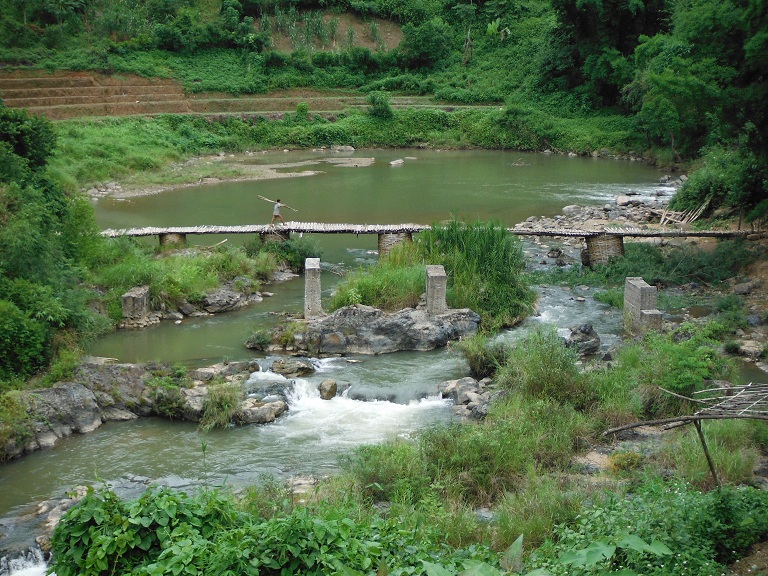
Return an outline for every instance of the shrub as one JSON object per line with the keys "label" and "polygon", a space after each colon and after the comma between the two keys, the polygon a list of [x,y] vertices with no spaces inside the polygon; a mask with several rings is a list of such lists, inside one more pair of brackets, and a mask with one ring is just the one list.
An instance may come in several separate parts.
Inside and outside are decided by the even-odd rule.
{"label": "shrub", "polygon": [[392,118],[394,114],[389,100],[389,96],[385,92],[375,91],[370,93],[366,96],[366,100],[370,106],[368,112],[372,117],[384,120],[388,120]]}
{"label": "shrub", "polygon": [[[553,539],[537,552],[527,568],[542,568],[555,576],[590,573],[587,569],[581,570],[577,565],[562,561],[601,545],[610,546],[610,553],[592,557],[598,561],[592,564],[595,570],[615,571],[620,565],[625,570],[652,576],[664,576],[672,574],[694,574],[704,576],[716,576],[726,572],[725,567],[718,563],[729,561],[743,552],[748,544],[760,541],[768,532],[768,500],[764,492],[749,488],[725,488],[704,494],[679,481],[665,482],[658,478],[650,477],[627,493],[606,491],[595,496],[590,506],[584,508],[572,522],[558,526]],[[655,542],[661,543],[653,554],[648,544]],[[635,545],[620,545],[621,541]]]}
{"label": "shrub", "polygon": [[307,258],[319,258],[321,255],[321,251],[318,245],[313,239],[305,238],[292,239],[282,242],[276,242],[268,241],[263,245],[262,250],[275,255],[279,261],[286,263],[293,270],[299,272],[303,271],[305,266],[305,262]]}
{"label": "shrub", "polygon": [[148,397],[153,402],[155,413],[170,419],[178,419],[183,418],[186,406],[186,400],[180,389],[179,382],[172,378],[167,376],[155,377],[147,381],[146,385],[149,389]]}
{"label": "shrub", "polygon": [[270,331],[265,329],[258,329],[249,336],[246,341],[246,347],[250,349],[261,350],[266,350],[272,342],[272,336]]}
{"label": "shrub", "polygon": [[14,390],[0,393],[0,462],[7,460],[16,448],[20,447],[34,435],[34,420],[27,408],[22,393]]}
{"label": "shrub", "polygon": [[49,330],[46,325],[29,317],[14,304],[6,300],[0,300],[0,379],[8,379],[17,376],[29,376],[44,366],[48,357]]}
{"label": "shrub", "polygon": [[744,302],[742,298],[734,294],[720,297],[716,299],[713,307],[717,315],[718,320],[724,324],[730,331],[734,331],[740,328],[744,328],[748,326]]}
{"label": "shrub", "polygon": [[650,334],[645,337],[642,348],[642,356],[635,359],[636,378],[639,385],[638,390],[643,398],[646,413],[652,417],[665,417],[688,413],[696,407],[691,403],[666,393],[661,389],[665,389],[680,395],[690,397],[693,392],[700,390],[707,380],[727,377],[732,369],[732,362],[718,355],[715,343],[707,338],[705,329],[682,324],[674,333],[666,335]]}

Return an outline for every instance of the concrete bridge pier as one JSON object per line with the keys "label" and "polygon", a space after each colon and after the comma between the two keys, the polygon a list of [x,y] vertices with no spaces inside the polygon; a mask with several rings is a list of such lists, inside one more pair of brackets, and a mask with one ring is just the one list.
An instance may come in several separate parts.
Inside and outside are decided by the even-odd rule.
{"label": "concrete bridge pier", "polygon": [[186,244],[186,234],[180,233],[159,233],[159,241],[161,246],[182,245]]}
{"label": "concrete bridge pier", "polygon": [[262,233],[258,234],[262,243],[263,244],[267,242],[276,242],[281,243],[290,239],[290,230],[282,230],[278,228],[275,228],[267,232]]}
{"label": "concrete bridge pier", "polygon": [[592,268],[597,265],[606,265],[612,258],[624,255],[624,251],[623,236],[617,236],[601,234],[596,236],[588,236],[585,238],[586,242],[586,254],[582,254],[582,263]]}
{"label": "concrete bridge pier", "polygon": [[446,296],[447,284],[447,275],[442,265],[426,265],[426,306],[428,315],[431,316],[442,314],[447,310]]}
{"label": "concrete bridge pier", "polygon": [[305,287],[304,310],[304,320],[317,318],[323,315],[321,303],[321,271],[319,258],[306,258],[305,263]]}
{"label": "concrete bridge pier", "polygon": [[624,298],[624,327],[626,332],[634,336],[643,334],[649,331],[660,331],[662,327],[662,314],[657,308],[657,287],[647,284],[642,277],[627,277],[625,281]]}
{"label": "concrete bridge pier", "polygon": [[379,256],[384,256],[391,250],[393,246],[402,242],[412,241],[412,232],[405,232],[401,233],[378,233],[378,248]]}

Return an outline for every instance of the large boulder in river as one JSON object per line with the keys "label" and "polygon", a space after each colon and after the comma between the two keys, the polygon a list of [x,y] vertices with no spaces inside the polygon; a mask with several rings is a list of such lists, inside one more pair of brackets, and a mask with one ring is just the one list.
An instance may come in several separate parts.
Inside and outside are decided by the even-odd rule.
{"label": "large boulder in river", "polygon": [[299,377],[311,374],[315,372],[315,369],[311,362],[307,360],[296,358],[281,358],[274,361],[271,370],[286,377]]}
{"label": "large boulder in river", "polygon": [[335,397],[337,393],[338,389],[337,382],[332,379],[325,379],[319,384],[318,388],[320,395],[323,400],[329,400]]}
{"label": "large boulder in river", "polygon": [[307,323],[304,341],[297,344],[320,354],[379,354],[407,350],[425,351],[444,346],[449,342],[476,333],[480,322],[480,316],[470,309],[450,309],[442,314],[430,316],[424,308],[406,309],[391,313],[386,313],[379,309],[362,305],[355,305],[342,308],[327,316]]}

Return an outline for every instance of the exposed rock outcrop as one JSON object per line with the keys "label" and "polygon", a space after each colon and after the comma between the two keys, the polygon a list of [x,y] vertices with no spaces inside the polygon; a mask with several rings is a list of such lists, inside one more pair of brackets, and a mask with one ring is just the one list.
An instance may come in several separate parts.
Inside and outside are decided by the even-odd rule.
{"label": "exposed rock outcrop", "polygon": [[322,355],[345,354],[380,354],[406,350],[426,351],[445,346],[448,342],[476,333],[481,317],[470,309],[451,309],[442,314],[429,316],[424,308],[406,309],[390,314],[379,309],[362,305],[353,305],[338,310],[329,316],[308,322],[304,334],[296,334],[295,345],[301,350],[310,350],[314,353]]}
{"label": "exposed rock outcrop", "polygon": [[[123,421],[156,414],[198,422],[202,416],[210,385],[214,382],[234,382],[244,386],[250,374],[261,369],[255,361],[223,363],[190,371],[184,385],[170,388],[153,384],[159,374],[168,373],[168,367],[138,364],[113,364],[97,358],[89,358],[80,365],[70,382],[61,382],[50,388],[20,392],[17,397],[27,411],[27,420],[18,426],[17,434],[0,447],[0,459],[9,459],[40,449],[54,446],[58,439],[77,433],[89,433],[108,421]],[[271,422],[288,408],[283,396],[269,399],[247,399],[235,420],[242,423]]]}

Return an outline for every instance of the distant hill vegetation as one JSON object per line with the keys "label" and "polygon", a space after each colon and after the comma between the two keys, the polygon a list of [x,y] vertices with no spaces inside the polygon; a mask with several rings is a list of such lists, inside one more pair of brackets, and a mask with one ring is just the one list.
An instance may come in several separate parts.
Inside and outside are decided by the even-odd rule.
{"label": "distant hill vegetation", "polygon": [[177,79],[187,93],[215,92],[239,95],[303,88],[428,96],[440,101],[461,104],[503,103],[505,110],[497,129],[533,132],[544,145],[587,118],[592,127],[596,118],[622,116],[631,123],[622,125],[623,152],[632,150],[661,165],[684,164],[696,170],[675,203],[683,210],[707,202],[711,210],[721,205],[743,211],[749,221],[768,215],[768,56],[768,10],[763,0],[135,0],[0,0],[0,61],[6,67],[88,70],[108,74],[126,74]]}

